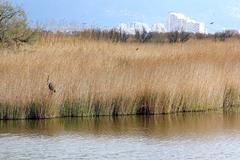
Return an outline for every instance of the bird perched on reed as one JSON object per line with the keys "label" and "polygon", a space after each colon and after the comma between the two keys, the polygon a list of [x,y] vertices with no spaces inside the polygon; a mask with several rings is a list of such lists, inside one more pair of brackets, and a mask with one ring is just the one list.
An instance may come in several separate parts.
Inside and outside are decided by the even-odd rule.
{"label": "bird perched on reed", "polygon": [[56,90],[54,84],[50,81],[49,76],[49,74],[47,80],[48,87],[51,92],[56,92]]}

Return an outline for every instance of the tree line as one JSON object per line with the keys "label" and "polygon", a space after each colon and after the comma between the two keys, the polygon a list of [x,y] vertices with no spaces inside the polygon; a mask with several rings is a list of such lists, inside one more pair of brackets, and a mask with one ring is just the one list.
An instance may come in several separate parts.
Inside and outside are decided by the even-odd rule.
{"label": "tree line", "polygon": [[78,37],[81,39],[96,40],[101,40],[114,42],[129,42],[150,43],[181,43],[186,42],[191,39],[200,40],[207,39],[211,39],[215,41],[224,41],[229,38],[235,37],[236,38],[240,38],[240,34],[233,31],[229,31],[219,32],[212,34],[192,33],[181,31],[183,32],[176,32],[178,31],[172,32],[147,32],[145,28],[144,28],[140,30],[135,30],[135,34],[129,34],[122,30],[120,29],[114,28],[109,30],[95,29],[85,29],[80,31],[66,32],[60,32],[42,31],[50,35],[67,35],[71,36]]}

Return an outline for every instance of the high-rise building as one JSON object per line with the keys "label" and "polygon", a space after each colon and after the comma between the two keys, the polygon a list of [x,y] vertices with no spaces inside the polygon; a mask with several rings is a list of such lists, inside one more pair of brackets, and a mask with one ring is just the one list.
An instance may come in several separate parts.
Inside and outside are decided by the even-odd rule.
{"label": "high-rise building", "polygon": [[201,22],[198,22],[187,17],[181,13],[175,12],[170,12],[168,18],[167,26],[167,30],[170,32],[176,31],[180,32],[182,31],[196,33],[206,33],[206,31],[205,24]]}

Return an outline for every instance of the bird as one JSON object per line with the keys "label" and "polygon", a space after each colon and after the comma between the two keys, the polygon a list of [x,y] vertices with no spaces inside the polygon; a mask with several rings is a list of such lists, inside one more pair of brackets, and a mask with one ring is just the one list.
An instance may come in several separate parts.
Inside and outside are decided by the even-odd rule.
{"label": "bird", "polygon": [[214,24],[214,22],[209,23],[212,24]]}
{"label": "bird", "polygon": [[48,87],[50,91],[55,93],[56,92],[54,84],[50,81],[49,76],[48,74],[47,83]]}

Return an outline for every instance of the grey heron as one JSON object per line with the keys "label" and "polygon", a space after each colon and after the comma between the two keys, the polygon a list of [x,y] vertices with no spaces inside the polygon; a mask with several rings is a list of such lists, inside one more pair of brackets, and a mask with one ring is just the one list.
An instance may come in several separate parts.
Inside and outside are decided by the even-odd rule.
{"label": "grey heron", "polygon": [[56,90],[54,84],[50,81],[49,76],[48,74],[47,83],[48,87],[51,92],[56,92]]}

